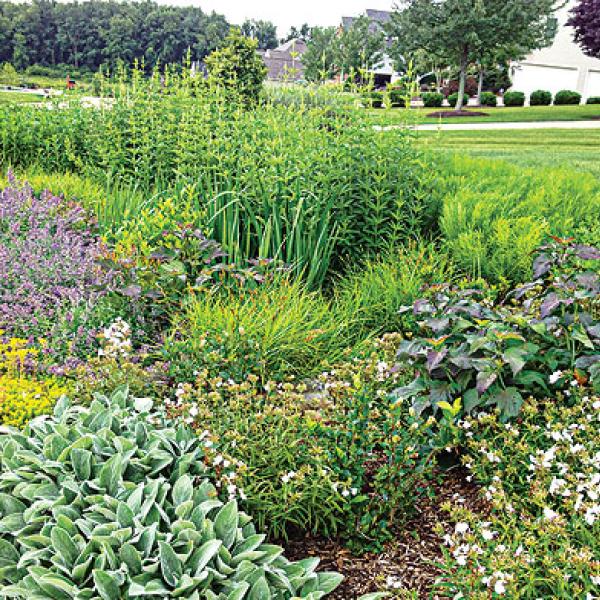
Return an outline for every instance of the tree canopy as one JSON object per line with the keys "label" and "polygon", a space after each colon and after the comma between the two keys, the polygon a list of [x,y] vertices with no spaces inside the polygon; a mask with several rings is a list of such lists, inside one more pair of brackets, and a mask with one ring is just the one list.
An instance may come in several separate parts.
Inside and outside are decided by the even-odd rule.
{"label": "tree canopy", "polygon": [[274,48],[278,46],[277,29],[273,22],[262,20],[247,20],[241,25],[241,31],[244,36],[251,38],[257,41],[258,48],[265,50]]}
{"label": "tree canopy", "polygon": [[95,0],[63,3],[52,0],[33,0],[29,4],[0,0],[0,63],[9,62],[19,69],[34,65],[50,66],[66,64],[95,71],[101,64],[122,62],[130,63],[136,58],[144,61],[149,68],[161,63],[180,62],[190,49],[192,60],[201,60],[216,48],[228,34],[230,27],[225,18],[215,13],[208,14],[195,7],[166,6],[151,0],[127,2],[116,2],[109,0]]}
{"label": "tree canopy", "polygon": [[574,27],[575,33],[575,40],[582,48],[585,53],[592,57],[600,58],[600,0],[579,0],[572,10],[568,25]]}
{"label": "tree canopy", "polygon": [[522,54],[531,49],[548,45],[555,34],[556,24],[553,14],[556,9],[556,0],[504,0],[500,2],[496,0],[404,0],[393,14],[389,32],[395,40],[396,53],[409,55],[423,49],[433,57],[447,57],[453,67],[459,67],[460,81],[456,110],[462,109],[465,80],[468,66],[473,63],[479,63],[487,57],[503,53]]}

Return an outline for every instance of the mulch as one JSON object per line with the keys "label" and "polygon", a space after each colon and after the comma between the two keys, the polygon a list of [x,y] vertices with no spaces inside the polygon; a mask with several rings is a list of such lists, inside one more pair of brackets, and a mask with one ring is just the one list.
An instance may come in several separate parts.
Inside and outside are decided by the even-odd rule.
{"label": "mulch", "polygon": [[446,472],[440,482],[432,484],[434,493],[432,498],[423,497],[417,505],[415,515],[394,535],[394,539],[387,543],[382,553],[355,556],[338,541],[312,537],[288,542],[286,546],[286,556],[294,561],[311,555],[321,557],[320,570],[333,570],[343,574],[345,579],[341,586],[327,598],[334,600],[353,600],[367,593],[386,590],[386,579],[391,576],[395,582],[401,582],[403,589],[417,594],[419,599],[444,600],[446,596],[431,594],[434,583],[441,573],[436,564],[441,558],[441,538],[435,531],[437,523],[446,524],[445,530],[453,530],[453,525],[447,522],[447,513],[439,508],[445,502],[462,503],[472,509],[483,513],[487,510],[476,486],[466,480],[467,472],[460,467]]}
{"label": "mulch", "polygon": [[451,110],[446,111],[439,111],[430,113],[426,115],[427,117],[434,118],[472,117],[485,116],[489,116],[489,113],[482,112],[476,111],[463,110],[459,111]]}

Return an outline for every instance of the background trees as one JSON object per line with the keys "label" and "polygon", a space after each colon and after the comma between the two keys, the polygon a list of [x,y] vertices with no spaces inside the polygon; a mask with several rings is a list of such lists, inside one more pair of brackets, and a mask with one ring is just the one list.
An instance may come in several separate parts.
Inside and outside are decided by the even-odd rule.
{"label": "background trees", "polygon": [[257,20],[246,20],[241,27],[241,31],[244,36],[249,37],[257,41],[258,48],[265,50],[277,47],[278,43],[276,26],[271,21]]}
{"label": "background trees", "polygon": [[61,3],[54,0],[34,0],[30,3],[16,4],[6,0],[0,0],[0,62],[9,62],[22,69],[34,64],[45,66],[64,64],[95,71],[101,64],[131,63],[135,58],[142,59],[149,68],[161,63],[180,62],[190,48],[191,60],[201,60],[217,47],[228,34],[230,26],[222,15],[205,13],[198,8],[160,5],[152,0],[128,2],[115,2],[107,0]]}
{"label": "background trees", "polygon": [[574,27],[575,31],[575,41],[580,44],[584,52],[590,56],[600,58],[600,0],[580,0],[578,4],[573,8],[571,17],[567,24]]}
{"label": "background trees", "polygon": [[555,34],[556,24],[553,14],[556,9],[556,0],[504,0],[500,2],[494,0],[404,0],[393,15],[389,30],[395,41],[396,53],[409,55],[423,49],[434,57],[447,56],[451,66],[459,69],[459,90],[456,110],[462,109],[467,68],[472,64],[488,64],[491,57],[509,54],[512,59],[532,49],[549,44]]}

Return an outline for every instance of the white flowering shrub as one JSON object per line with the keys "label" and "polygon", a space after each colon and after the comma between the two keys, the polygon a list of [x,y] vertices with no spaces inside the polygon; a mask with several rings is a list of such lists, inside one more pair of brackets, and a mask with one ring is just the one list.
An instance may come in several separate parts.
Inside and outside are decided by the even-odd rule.
{"label": "white flowering shrub", "polygon": [[49,599],[114,600],[152,596],[193,600],[279,600],[301,598],[316,600],[331,592],[343,578],[336,573],[315,573],[319,561],[315,558],[293,563],[283,558],[281,547],[265,543],[265,535],[258,534],[250,517],[239,511],[235,500],[224,504],[209,479],[212,467],[206,464],[203,441],[185,427],[172,428],[153,409],[149,400],[130,401],[125,390],[119,390],[109,399],[99,395],[89,408],[71,406],[64,397],[57,405],[53,417],[34,418],[22,432],[5,427],[0,436],[0,597],[33,600]]}
{"label": "white flowering shrub", "polygon": [[504,596],[510,598],[580,598],[590,600],[600,596],[600,398],[577,395],[561,396],[544,402],[530,400],[525,403],[519,423],[501,424],[497,414],[484,414],[461,422],[469,449],[463,461],[472,474],[468,477],[483,485],[483,497],[489,509],[484,517],[459,506],[450,508],[456,521],[454,530],[444,532],[445,551],[443,587],[450,588],[456,598],[487,598]]}

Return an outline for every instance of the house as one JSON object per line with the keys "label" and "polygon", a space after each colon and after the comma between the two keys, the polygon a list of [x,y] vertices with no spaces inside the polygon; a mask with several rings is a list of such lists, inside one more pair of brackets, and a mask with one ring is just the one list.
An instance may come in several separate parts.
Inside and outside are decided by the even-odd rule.
{"label": "house", "polygon": [[572,0],[557,12],[558,26],[557,34],[551,46],[533,52],[523,60],[515,63],[511,66],[511,72],[514,90],[525,92],[528,98],[531,92],[537,90],[546,90],[554,93],[564,89],[576,91],[582,95],[584,101],[591,96],[600,96],[600,59],[596,59],[586,56],[578,45],[573,41],[573,29],[566,25],[574,1]]}
{"label": "house", "polygon": [[[376,88],[384,87],[388,83],[392,83],[399,79],[401,74],[396,71],[392,60],[385,52],[384,54],[381,63],[377,65],[369,70],[374,76],[374,84]],[[369,28],[372,33],[376,33],[381,30],[385,31],[385,26],[391,19],[392,13],[389,11],[368,9],[364,12],[371,22]],[[350,29],[357,17],[342,17],[341,29],[346,30]],[[386,47],[391,46],[391,39],[386,37]]]}
{"label": "house", "polygon": [[267,78],[272,81],[283,81],[287,82],[300,81],[304,79],[304,66],[302,63],[302,56],[306,52],[307,46],[304,40],[298,39],[292,39],[276,48],[264,51],[259,51],[262,57],[268,70],[267,74]]}

